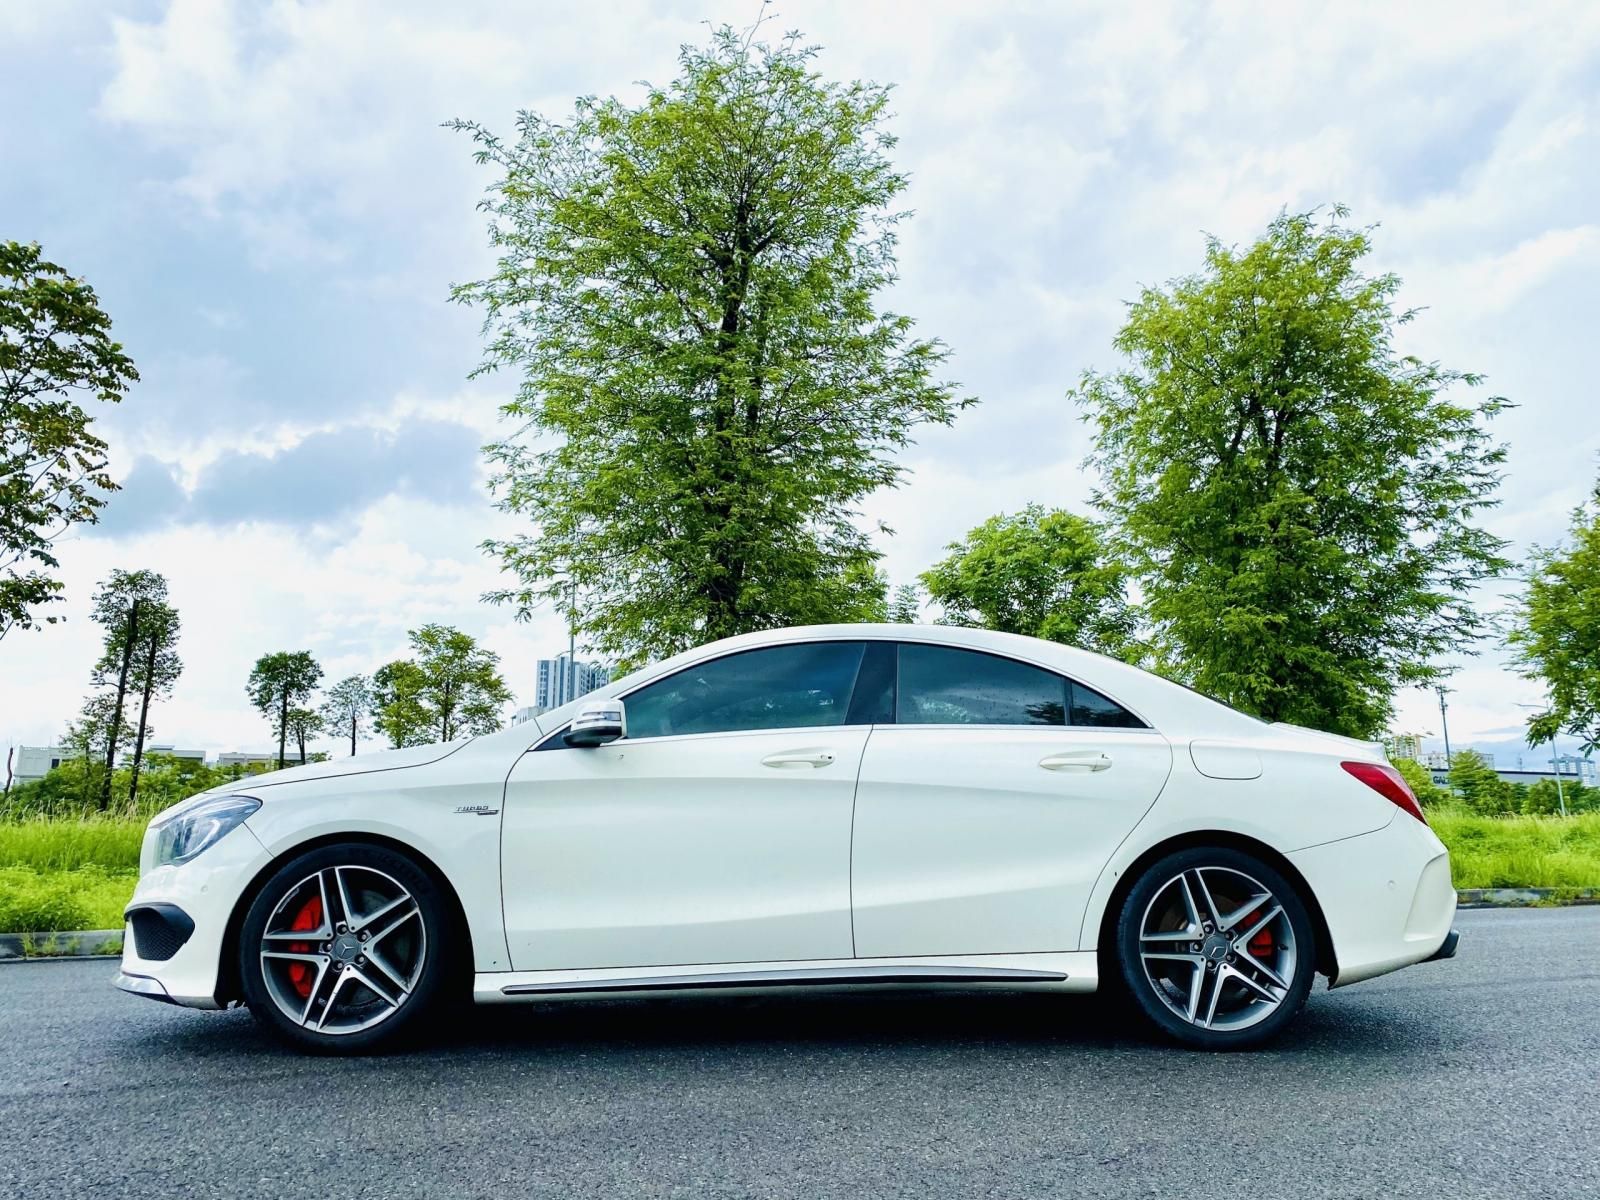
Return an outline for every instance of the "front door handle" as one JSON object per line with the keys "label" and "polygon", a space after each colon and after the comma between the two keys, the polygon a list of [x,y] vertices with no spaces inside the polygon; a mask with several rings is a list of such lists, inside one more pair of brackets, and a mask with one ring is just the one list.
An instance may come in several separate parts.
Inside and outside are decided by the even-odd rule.
{"label": "front door handle", "polygon": [[1048,770],[1074,772],[1097,772],[1107,770],[1112,764],[1111,757],[1098,749],[1084,751],[1068,751],[1048,756],[1040,760],[1039,766]]}
{"label": "front door handle", "polygon": [[835,760],[834,753],[824,750],[798,750],[771,754],[761,760],[764,766],[778,769],[821,768],[831,765]]}

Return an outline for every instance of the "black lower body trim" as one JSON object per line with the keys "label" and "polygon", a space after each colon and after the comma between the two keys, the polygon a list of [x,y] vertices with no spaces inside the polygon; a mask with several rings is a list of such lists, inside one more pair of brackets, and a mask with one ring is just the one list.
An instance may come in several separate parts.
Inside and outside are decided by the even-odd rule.
{"label": "black lower body trim", "polygon": [[767,970],[584,980],[570,980],[508,985],[500,989],[504,995],[526,995],[592,992],[629,992],[865,984],[870,985],[1003,982],[1008,983],[1055,983],[1067,980],[1065,973],[1011,968],[863,966],[802,969],[793,971]]}
{"label": "black lower body trim", "polygon": [[1424,961],[1434,961],[1448,959],[1455,957],[1460,937],[1460,930],[1452,928],[1437,951]]}

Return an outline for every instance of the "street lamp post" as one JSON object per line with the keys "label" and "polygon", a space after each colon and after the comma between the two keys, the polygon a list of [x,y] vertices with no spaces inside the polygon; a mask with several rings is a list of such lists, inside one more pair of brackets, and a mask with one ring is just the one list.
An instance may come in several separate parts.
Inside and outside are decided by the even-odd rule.
{"label": "street lamp post", "polygon": [[1451,768],[1451,752],[1448,732],[1446,694],[1446,689],[1441,686],[1436,689],[1438,695],[1441,718],[1442,733],[1444,742],[1446,771]]}
{"label": "street lamp post", "polygon": [[[1552,757],[1551,762],[1554,770],[1556,784],[1558,792],[1558,803],[1560,814],[1565,818],[1568,814],[1565,806],[1564,791],[1561,778],[1559,749],[1552,738]],[[1540,705],[1520,703],[1516,706],[1530,709],[1541,709]]]}

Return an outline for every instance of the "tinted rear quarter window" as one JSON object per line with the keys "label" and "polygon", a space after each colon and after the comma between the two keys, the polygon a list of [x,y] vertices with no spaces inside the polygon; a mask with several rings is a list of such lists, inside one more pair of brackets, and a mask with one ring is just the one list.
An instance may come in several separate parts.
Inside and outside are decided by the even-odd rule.
{"label": "tinted rear quarter window", "polygon": [[897,715],[898,724],[1065,725],[1068,683],[1063,677],[1030,665],[984,653],[947,647],[905,643],[900,646]]}

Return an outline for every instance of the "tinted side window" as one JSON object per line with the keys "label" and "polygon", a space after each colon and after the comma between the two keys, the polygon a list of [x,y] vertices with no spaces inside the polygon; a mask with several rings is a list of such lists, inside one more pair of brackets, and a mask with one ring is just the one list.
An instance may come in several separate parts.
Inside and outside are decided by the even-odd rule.
{"label": "tinted side window", "polygon": [[733,731],[844,724],[864,648],[861,642],[831,642],[780,646],[733,654],[690,667],[626,695],[628,739]]}
{"label": "tinted side window", "polygon": [[1074,681],[1070,685],[1071,704],[1069,724],[1076,726],[1091,726],[1121,728],[1146,728],[1146,723],[1100,693]]}
{"label": "tinted side window", "polygon": [[1068,684],[1063,677],[1019,662],[984,653],[944,647],[904,643],[899,650],[897,722],[905,724],[1065,725]]}

